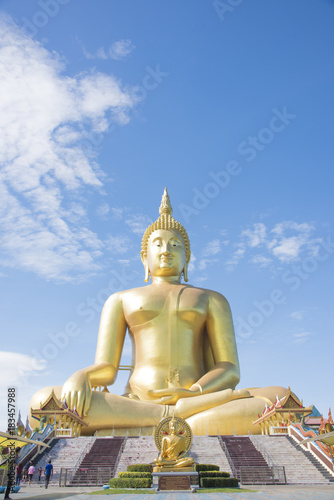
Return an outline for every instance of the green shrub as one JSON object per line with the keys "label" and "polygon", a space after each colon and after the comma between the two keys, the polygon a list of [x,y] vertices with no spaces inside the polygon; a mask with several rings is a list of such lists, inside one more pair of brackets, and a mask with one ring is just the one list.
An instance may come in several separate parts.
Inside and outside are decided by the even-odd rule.
{"label": "green shrub", "polygon": [[119,472],[118,477],[121,478],[152,478],[152,473],[150,472]]}
{"label": "green shrub", "polygon": [[229,478],[230,476],[231,475],[227,472],[213,471],[200,471],[199,473],[199,477],[218,477]]}
{"label": "green shrub", "polygon": [[200,487],[203,488],[219,488],[238,487],[238,479],[236,478],[211,477],[202,477],[204,478],[200,478]]}
{"label": "green shrub", "polygon": [[137,464],[133,465],[130,465],[127,467],[127,471],[130,472],[152,472],[152,468],[150,464]]}
{"label": "green shrub", "polygon": [[111,488],[150,488],[152,485],[152,479],[150,478],[112,478],[109,480],[109,484]]}
{"label": "green shrub", "polygon": [[204,471],[219,471],[219,466],[210,464],[196,464],[196,470],[197,472]]}

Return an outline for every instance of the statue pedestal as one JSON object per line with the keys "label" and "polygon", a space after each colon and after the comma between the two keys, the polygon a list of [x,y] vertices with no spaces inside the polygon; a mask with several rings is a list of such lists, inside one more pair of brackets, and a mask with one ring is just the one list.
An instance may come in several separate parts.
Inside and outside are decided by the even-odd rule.
{"label": "statue pedestal", "polygon": [[180,468],[180,467],[158,466],[157,465],[153,467],[153,472],[155,473],[162,472],[166,473],[175,472],[179,473],[188,472],[196,472],[196,468],[194,464],[194,466],[184,467]]}
{"label": "statue pedestal", "polygon": [[[160,472],[152,472],[153,482],[153,486],[157,492],[162,491],[164,492],[171,491],[185,492],[194,491],[199,488],[199,477],[198,472],[182,470],[182,473],[179,468],[178,471]],[[192,469],[190,467],[183,469]]]}

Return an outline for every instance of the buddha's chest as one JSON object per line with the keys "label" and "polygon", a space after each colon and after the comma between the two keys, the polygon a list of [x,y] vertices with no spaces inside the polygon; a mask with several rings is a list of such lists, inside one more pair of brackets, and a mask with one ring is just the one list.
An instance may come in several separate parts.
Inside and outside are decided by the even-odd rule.
{"label": "buddha's chest", "polygon": [[198,290],[191,287],[180,287],[182,286],[163,289],[147,288],[146,292],[139,295],[134,295],[125,300],[123,304],[126,320],[129,327],[139,326],[152,321],[157,325],[163,326],[176,321],[183,321],[198,326],[205,321],[207,314],[207,299],[203,291]]}

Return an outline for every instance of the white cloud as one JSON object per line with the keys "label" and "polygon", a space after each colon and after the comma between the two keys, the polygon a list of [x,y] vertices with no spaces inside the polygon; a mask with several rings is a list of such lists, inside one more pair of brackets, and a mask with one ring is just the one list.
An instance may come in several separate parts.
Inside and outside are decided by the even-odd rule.
{"label": "white cloud", "polygon": [[106,241],[106,246],[111,253],[122,254],[127,253],[131,248],[132,247],[130,239],[126,236],[122,235],[119,235],[115,236],[109,236]]}
{"label": "white cloud", "polygon": [[300,311],[295,311],[290,314],[290,317],[293,319],[298,320],[302,320],[304,317],[305,313],[306,312],[302,310]]}
{"label": "white cloud", "polygon": [[258,265],[261,267],[267,267],[272,261],[273,260],[269,258],[262,255],[256,255],[250,259],[250,262]]}
{"label": "white cloud", "polygon": [[228,272],[232,272],[236,267],[241,259],[245,256],[246,250],[245,245],[241,243],[241,244],[236,245],[239,247],[237,249],[229,260],[225,262],[225,267]]}
{"label": "white cloud", "polygon": [[[270,230],[262,223],[256,223],[241,232],[240,237],[240,241],[234,246],[237,248],[233,254],[225,264],[228,270],[232,271],[238,264],[240,260],[250,254],[249,262],[261,267],[265,267],[277,260],[282,263],[287,263],[299,260],[302,255],[316,255],[319,250],[320,238],[315,238],[313,235],[315,229],[313,225],[308,223],[299,224],[293,221],[284,221],[277,224]],[[262,251],[253,256],[252,253],[254,249]]]}
{"label": "white cloud", "polygon": [[[29,378],[29,381],[32,382],[31,376],[42,376],[45,372],[46,362],[42,360],[38,360],[28,355],[15,352],[10,352],[0,351],[0,364],[1,368],[0,387],[0,398],[2,402],[7,401],[7,393],[8,387],[13,387],[17,389],[16,398],[16,419],[19,411],[18,403],[21,407],[25,402],[25,407],[29,401],[26,401],[24,391],[19,388],[25,385],[25,381]],[[7,418],[6,405],[2,403],[0,414],[0,430],[7,430]],[[23,415],[22,417],[25,423],[25,418]]]}
{"label": "white cloud", "polygon": [[251,247],[256,247],[262,244],[266,239],[266,228],[264,224],[262,223],[255,223],[252,229],[247,229],[243,231],[242,230],[241,236],[245,241],[246,245],[250,246]]}
{"label": "white cloud", "polygon": [[151,220],[148,216],[139,214],[137,215],[131,215],[125,222],[129,227],[132,232],[142,237],[147,227],[151,224]]}
{"label": "white cloud", "polygon": [[272,232],[278,235],[283,235],[285,231],[289,230],[293,230],[295,231],[304,233],[309,234],[313,231],[314,227],[314,226],[308,223],[305,223],[299,224],[293,221],[284,221],[275,225],[271,232]]}
{"label": "white cloud", "polygon": [[219,259],[200,259],[197,268],[200,272],[201,271],[205,270],[208,266],[213,264],[219,261],[217,260]]}
{"label": "white cloud", "polygon": [[112,207],[111,210],[112,217],[116,220],[121,220],[123,216],[125,209],[121,208],[116,208]]}
{"label": "white cloud", "polygon": [[195,263],[197,259],[196,258],[194,254],[192,252],[191,255],[191,259],[188,265],[188,275],[193,272],[195,271]]}
{"label": "white cloud", "polygon": [[109,56],[113,59],[119,60],[127,56],[133,51],[135,47],[129,39],[124,39],[114,42],[109,48]]}
{"label": "white cloud", "polygon": [[103,217],[107,215],[110,211],[110,205],[109,207],[108,203],[102,203],[102,204],[98,206],[96,210],[96,214],[101,217]]}
{"label": "white cloud", "polygon": [[311,332],[303,331],[293,334],[294,341],[292,342],[297,343],[305,343],[309,338],[312,334]]}
{"label": "white cloud", "polygon": [[221,251],[221,248],[219,239],[215,239],[207,243],[207,244],[203,250],[202,252],[202,256],[205,257],[215,255]]}
{"label": "white cloud", "polygon": [[295,260],[299,256],[302,246],[307,242],[303,236],[295,236],[288,238],[282,238],[282,240],[274,246],[272,247],[272,251],[273,255],[283,262],[289,262]]}
{"label": "white cloud", "polygon": [[131,40],[127,39],[123,39],[116,41],[111,44],[107,50],[103,47],[99,47],[96,51],[92,53],[86,50],[83,44],[80,42],[82,49],[84,54],[87,59],[93,59],[108,60],[106,59],[120,60],[128,56],[135,48]]}
{"label": "white cloud", "polygon": [[46,50],[38,42],[28,38],[8,17],[0,16],[1,37],[0,44],[0,157],[0,221],[2,229],[0,240],[0,248],[3,252],[0,262],[3,266],[17,267],[32,271],[49,278],[70,279],[71,272],[78,274],[96,271],[102,243],[95,234],[88,229],[84,196],[80,199],[77,189],[102,189],[104,176],[94,158],[85,156],[85,143],[93,132],[104,133],[112,122],[123,125],[129,121],[129,112],[135,103],[129,94],[113,76],[93,71],[69,77],[65,74],[66,68],[57,55]]}

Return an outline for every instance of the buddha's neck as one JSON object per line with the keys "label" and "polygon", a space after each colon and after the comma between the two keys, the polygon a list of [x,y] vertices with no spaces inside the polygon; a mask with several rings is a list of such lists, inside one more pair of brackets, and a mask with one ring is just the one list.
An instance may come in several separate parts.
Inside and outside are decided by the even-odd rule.
{"label": "buddha's neck", "polygon": [[165,283],[172,284],[180,284],[181,282],[180,276],[172,276],[166,277],[156,276],[152,276],[152,284],[167,284]]}

